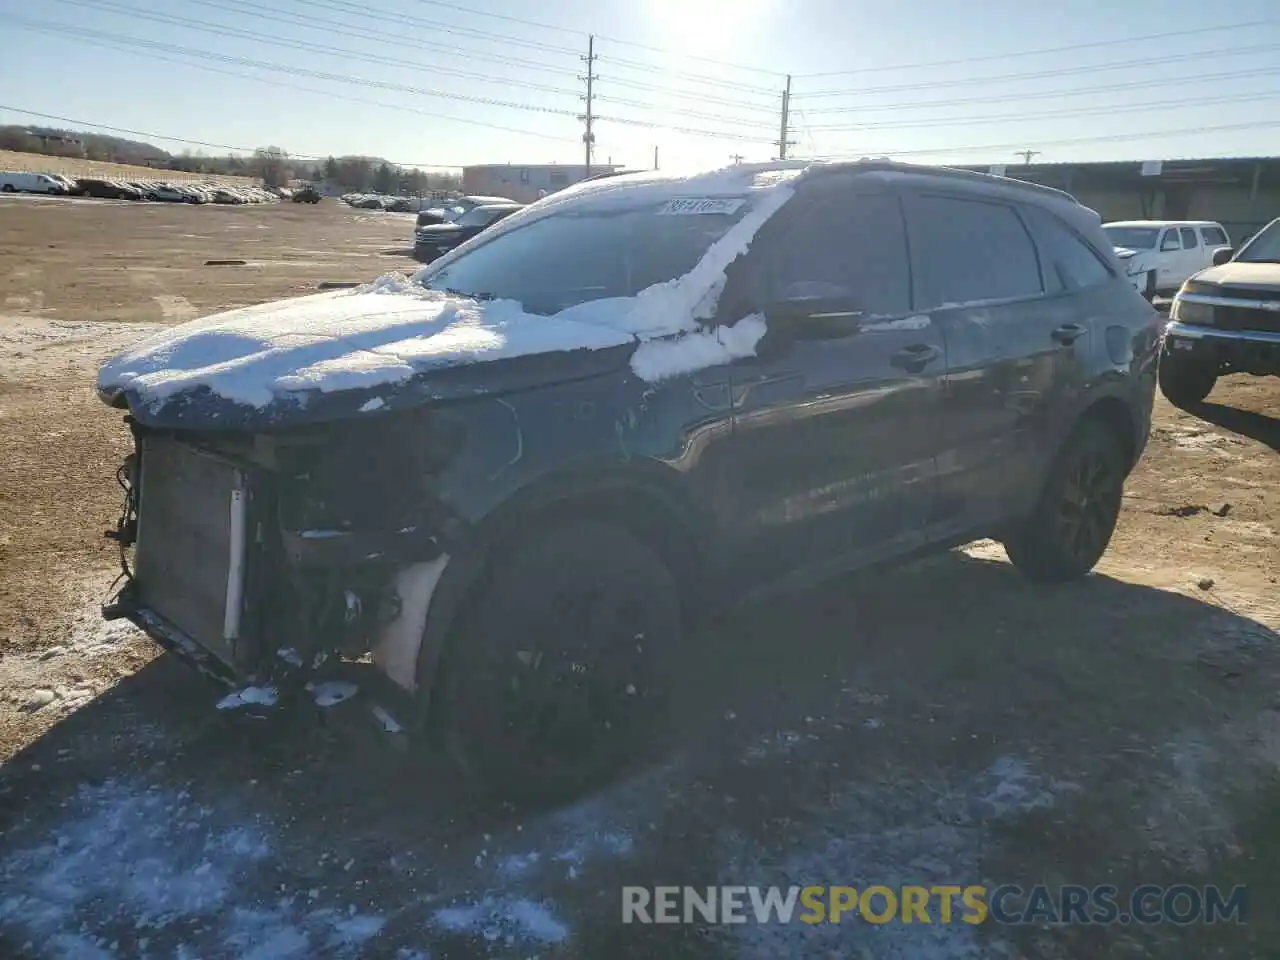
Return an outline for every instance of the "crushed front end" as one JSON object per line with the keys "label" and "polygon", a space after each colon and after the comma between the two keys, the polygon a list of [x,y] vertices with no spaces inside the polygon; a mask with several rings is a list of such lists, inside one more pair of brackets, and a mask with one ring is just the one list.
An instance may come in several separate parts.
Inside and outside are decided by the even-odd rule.
{"label": "crushed front end", "polygon": [[462,441],[446,419],[422,407],[358,421],[343,420],[276,431],[171,430],[144,425],[128,416],[136,447],[119,473],[127,502],[117,529],[107,535],[120,542],[126,582],[103,611],[108,619],[127,618],[163,646],[227,686],[271,681],[292,669],[310,670],[336,653],[353,660],[371,651],[382,633],[401,615],[396,576],[408,567],[440,558],[461,526],[438,497],[434,480]]}

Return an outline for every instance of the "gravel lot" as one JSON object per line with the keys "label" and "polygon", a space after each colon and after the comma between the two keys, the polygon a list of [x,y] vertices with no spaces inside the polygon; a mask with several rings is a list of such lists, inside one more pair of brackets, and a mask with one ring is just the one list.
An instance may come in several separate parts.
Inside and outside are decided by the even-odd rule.
{"label": "gravel lot", "polygon": [[[127,444],[119,413],[99,405],[90,389],[97,362],[154,325],[412,266],[404,255],[413,219],[334,205],[218,208],[0,199],[0,776],[0,956],[84,958],[483,957],[1264,957],[1280,942],[1280,592],[1280,381],[1231,377],[1220,383],[1199,418],[1158,401],[1152,443],[1130,483],[1118,534],[1097,575],[1058,590],[1024,584],[996,545],[983,542],[903,570],[839,582],[724,619],[699,638],[688,669],[714,679],[685,710],[687,738],[668,760],[570,808],[516,815],[471,797],[434,755],[370,731],[357,700],[318,714],[255,721],[214,712],[212,690],[125,625],[103,625],[95,612],[116,571],[101,538],[119,508],[112,474]],[[1249,884],[1248,925],[1015,927],[952,925],[620,926],[620,885],[988,883]],[[203,266],[211,258],[246,259],[245,267]]]}

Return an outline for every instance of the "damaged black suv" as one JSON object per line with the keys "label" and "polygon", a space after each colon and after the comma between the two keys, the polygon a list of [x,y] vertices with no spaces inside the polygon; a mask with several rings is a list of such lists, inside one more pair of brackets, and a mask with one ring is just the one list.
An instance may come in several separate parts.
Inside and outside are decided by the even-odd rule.
{"label": "damaged black suv", "polygon": [[463,767],[508,789],[572,789],[610,771],[654,741],[697,617],[768,590],[993,535],[1003,541],[1014,564],[1039,581],[1082,577],[1104,553],[1118,515],[1123,483],[1147,441],[1161,330],[1158,316],[1125,279],[1092,211],[1049,188],[948,169],[862,161],[849,164],[739,166],[683,180],[636,174],[582,184],[534,204],[408,278],[384,277],[367,287],[253,307],[165,331],[104,365],[98,383],[104,401],[127,410],[137,449],[121,472],[128,500],[118,532],[129,576],[104,615],[125,618],[226,685],[298,686],[325,669],[370,655],[387,681],[371,695],[398,725],[437,732]]}

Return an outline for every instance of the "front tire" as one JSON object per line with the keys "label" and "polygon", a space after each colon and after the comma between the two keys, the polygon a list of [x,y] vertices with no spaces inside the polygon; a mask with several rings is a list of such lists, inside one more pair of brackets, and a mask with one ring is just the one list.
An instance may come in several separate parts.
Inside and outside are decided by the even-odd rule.
{"label": "front tire", "polygon": [[521,539],[493,565],[478,598],[451,639],[442,667],[438,704],[448,751],[464,772],[497,799],[519,802],[566,800],[608,780],[659,743],[669,697],[668,675],[678,654],[682,627],[681,607],[673,575],[654,550],[621,528],[592,521],[543,526]]}
{"label": "front tire", "polygon": [[1112,428],[1099,420],[1087,420],[1078,426],[1057,456],[1034,513],[1003,541],[1011,562],[1030,579],[1041,582],[1061,582],[1084,577],[1104,554],[1118,519],[1128,465],[1123,447]]}
{"label": "front tire", "polygon": [[1169,401],[1179,408],[1190,409],[1203,402],[1215,386],[1218,375],[1217,367],[1210,362],[1179,357],[1165,349],[1160,359],[1158,377],[1161,390]]}
{"label": "front tire", "polygon": [[16,191],[15,187],[11,184],[4,184],[3,187],[0,187],[0,191],[7,193],[15,193]]}

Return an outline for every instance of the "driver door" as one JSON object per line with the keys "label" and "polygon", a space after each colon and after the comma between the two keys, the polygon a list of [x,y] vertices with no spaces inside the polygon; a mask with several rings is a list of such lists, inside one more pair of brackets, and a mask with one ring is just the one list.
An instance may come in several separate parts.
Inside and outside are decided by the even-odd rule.
{"label": "driver door", "polygon": [[765,310],[769,331],[752,357],[737,361],[730,368],[733,408],[728,505],[736,548],[729,551],[746,579],[766,581],[799,569],[839,568],[909,550],[921,543],[935,475],[934,454],[940,440],[936,424],[945,367],[943,338],[928,317],[914,316],[903,207],[894,193],[858,192],[847,179],[830,177],[812,184],[786,208],[786,222],[757,238],[751,269],[755,303],[785,305],[785,309]]}

